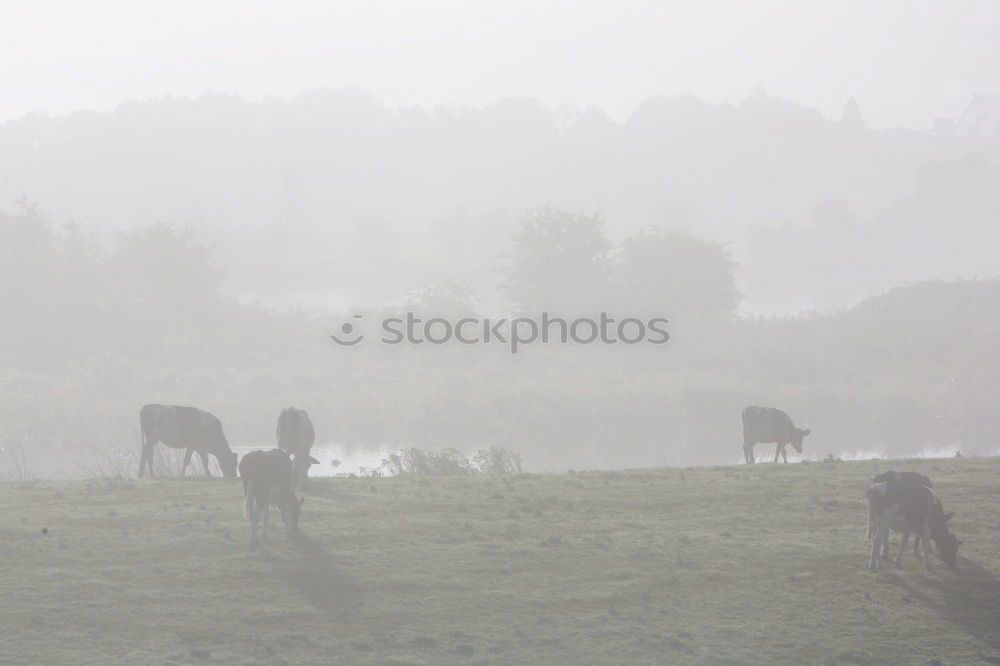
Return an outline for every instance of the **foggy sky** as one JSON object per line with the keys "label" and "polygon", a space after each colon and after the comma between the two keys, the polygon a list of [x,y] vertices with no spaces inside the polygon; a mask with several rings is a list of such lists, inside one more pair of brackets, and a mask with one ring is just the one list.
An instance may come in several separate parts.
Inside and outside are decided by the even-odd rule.
{"label": "foggy sky", "polygon": [[933,117],[958,117],[973,93],[1000,93],[1000,25],[994,0],[934,2],[908,0],[813,2],[766,0],[750,3],[733,0],[594,2],[512,0],[471,3],[451,0],[337,2],[178,2],[34,2],[5,6],[0,34],[0,122],[37,110],[63,114],[78,109],[108,109],[125,99],[230,91],[256,100],[268,95],[291,96],[313,88],[359,86],[389,106],[480,105],[505,96],[531,96],[549,105],[599,106],[620,121],[651,95],[692,94],[711,102],[740,101],[757,87],[838,118],[847,97],[857,97],[869,127],[929,128]]}

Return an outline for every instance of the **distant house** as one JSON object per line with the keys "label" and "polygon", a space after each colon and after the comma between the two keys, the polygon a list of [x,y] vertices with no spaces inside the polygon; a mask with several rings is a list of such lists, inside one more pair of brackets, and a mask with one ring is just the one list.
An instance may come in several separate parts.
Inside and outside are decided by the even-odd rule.
{"label": "distant house", "polygon": [[1000,136],[1000,95],[980,95],[976,94],[972,99],[966,109],[955,124],[954,135],[959,136]]}

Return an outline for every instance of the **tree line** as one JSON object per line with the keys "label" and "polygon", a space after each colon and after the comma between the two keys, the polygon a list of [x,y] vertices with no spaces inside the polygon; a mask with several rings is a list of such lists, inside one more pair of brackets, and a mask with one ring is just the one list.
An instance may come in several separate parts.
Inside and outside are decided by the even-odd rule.
{"label": "tree line", "polygon": [[[856,451],[898,456],[946,446],[983,454],[994,450],[1000,359],[992,352],[1000,326],[1000,285],[994,280],[935,281],[898,287],[848,310],[783,318],[741,318],[732,261],[724,246],[668,230],[648,228],[615,243],[606,234],[602,217],[545,206],[526,215],[512,241],[501,282],[505,301],[512,314],[551,308],[555,315],[600,311],[661,314],[671,319],[669,344],[653,347],[534,346],[517,355],[483,346],[388,348],[379,344],[339,349],[327,336],[350,314],[268,308],[227,295],[216,253],[192,231],[162,223],[121,234],[108,244],[76,227],[55,228],[35,206],[25,206],[17,214],[0,216],[0,308],[13,315],[0,334],[0,445],[19,445],[61,459],[95,448],[133,441],[136,409],[144,402],[196,404],[221,416],[234,445],[271,443],[276,410],[289,405],[309,408],[323,443],[351,446],[450,448],[470,452],[495,446],[520,453],[528,470],[731,462],[740,457],[739,411],[748,403],[781,406],[812,433],[806,451],[812,457]],[[408,309],[429,316],[453,317],[481,312],[481,293],[455,278],[412,290],[392,306],[371,307],[369,315]]]}

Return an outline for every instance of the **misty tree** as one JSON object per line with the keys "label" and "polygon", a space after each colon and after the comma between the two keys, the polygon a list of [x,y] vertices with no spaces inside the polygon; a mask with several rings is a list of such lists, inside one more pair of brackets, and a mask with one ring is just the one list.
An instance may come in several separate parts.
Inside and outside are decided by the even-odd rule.
{"label": "misty tree", "polygon": [[570,212],[544,206],[534,211],[514,237],[514,249],[503,290],[507,297],[521,312],[547,311],[564,314],[593,312],[610,306],[611,253],[612,245],[605,235],[603,219],[599,216]]}
{"label": "misty tree", "polygon": [[143,309],[183,311],[189,312],[209,305],[218,300],[224,273],[213,263],[211,250],[200,242],[191,229],[178,231],[168,223],[156,223],[140,230],[119,234],[119,246],[109,260],[111,275],[119,277],[118,290],[127,300]]}
{"label": "misty tree", "polygon": [[11,215],[0,214],[0,309],[16,318],[16,325],[7,328],[0,338],[0,356],[13,360],[17,365],[35,367],[52,367],[88,351],[101,336],[102,324],[98,315],[103,283],[96,241],[91,233],[72,223],[55,228],[37,205],[22,198],[18,203],[18,213]]}
{"label": "misty tree", "polygon": [[0,337],[0,354],[12,361],[32,365],[45,358],[44,348],[53,342],[53,332],[65,326],[59,307],[64,301],[60,294],[59,265],[60,260],[54,235],[48,223],[35,206],[22,201],[19,215],[0,215],[0,308],[12,318]]}
{"label": "misty tree", "polygon": [[445,317],[456,319],[463,317],[472,317],[477,315],[477,295],[471,286],[463,281],[453,280],[448,280],[428,285],[416,291],[404,304],[407,309],[418,312],[426,316]]}
{"label": "misty tree", "polygon": [[851,96],[845,104],[840,121],[841,125],[857,129],[864,129],[865,125],[859,103]]}
{"label": "misty tree", "polygon": [[137,357],[159,357],[176,363],[196,362],[198,357],[213,357],[225,349],[224,331],[234,324],[220,291],[224,274],[213,262],[211,249],[200,242],[191,229],[179,231],[168,223],[157,223],[136,231],[119,234],[119,246],[105,261],[108,283],[105,313],[117,325],[108,334],[108,344]]}
{"label": "misty tree", "polygon": [[742,297],[736,286],[733,272],[735,264],[722,244],[700,239],[684,233],[652,228],[624,240],[616,268],[616,284],[620,294],[619,301],[635,311],[646,314],[663,314],[669,317],[708,318],[732,316]]}

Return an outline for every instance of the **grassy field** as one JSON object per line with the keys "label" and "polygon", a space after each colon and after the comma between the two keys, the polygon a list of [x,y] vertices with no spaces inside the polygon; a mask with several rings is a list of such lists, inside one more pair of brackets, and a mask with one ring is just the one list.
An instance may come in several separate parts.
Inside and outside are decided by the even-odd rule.
{"label": "grassy field", "polygon": [[[215,480],[33,482],[0,484],[0,660],[6,663],[487,663],[792,663],[796,664],[977,663],[1000,657],[1000,458],[648,470],[492,477],[333,479],[314,482],[301,518],[305,539],[293,544],[272,517],[271,543],[263,552],[248,551],[240,484]],[[949,570],[937,559],[930,573],[909,553],[901,570],[869,573],[864,490],[871,475],[889,469],[925,472],[934,482],[963,544],[958,570]]]}

